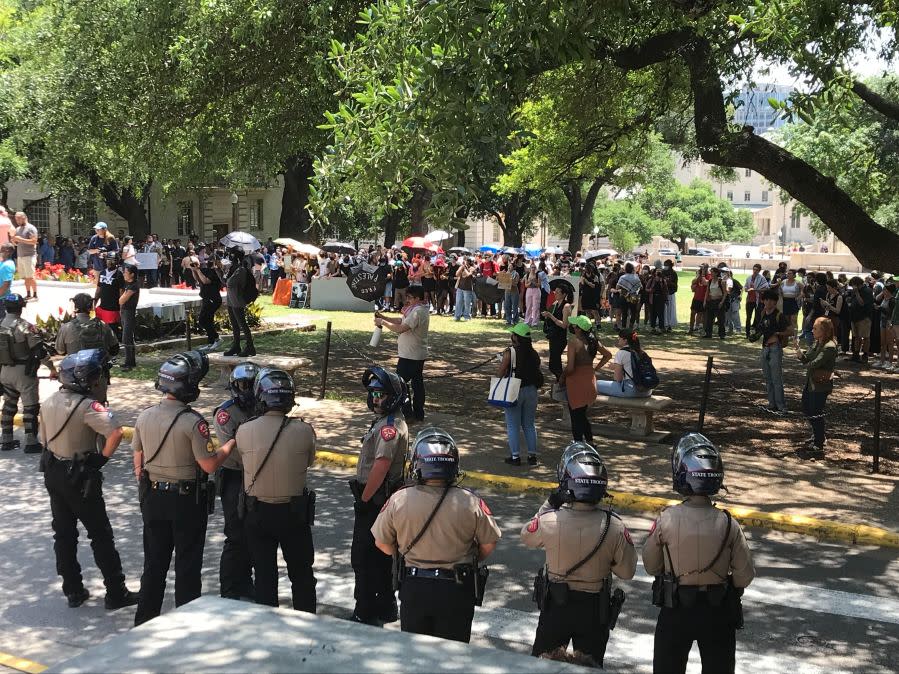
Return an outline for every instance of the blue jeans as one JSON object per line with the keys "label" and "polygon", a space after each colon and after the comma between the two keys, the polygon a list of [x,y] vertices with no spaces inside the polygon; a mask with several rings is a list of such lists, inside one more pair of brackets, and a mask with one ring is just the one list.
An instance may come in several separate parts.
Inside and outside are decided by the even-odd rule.
{"label": "blue jeans", "polygon": [[469,321],[471,318],[471,310],[473,298],[473,291],[468,290],[456,289],[456,296],[454,314],[454,319],[458,320],[463,317]]}
{"label": "blue jeans", "polygon": [[517,323],[519,319],[519,293],[516,291],[512,292],[506,292],[504,296],[504,316],[505,320],[508,325],[513,325]]}
{"label": "blue jeans", "polygon": [[535,419],[538,397],[538,391],[536,386],[523,386],[520,390],[517,404],[510,408],[504,408],[508,440],[511,456],[520,457],[520,441],[519,432],[523,431],[527,448],[528,454],[536,456],[537,452],[537,437]]}
{"label": "blue jeans", "polygon": [[764,376],[769,407],[782,411],[786,411],[782,370],[783,354],[782,348],[778,345],[763,346],[761,357],[761,368]]}
{"label": "blue jeans", "polygon": [[605,380],[597,380],[596,386],[598,395],[605,395],[615,397],[633,398],[642,397],[651,397],[652,390],[641,389],[637,389],[632,380],[626,378],[621,382]]}
{"label": "blue jeans", "polygon": [[818,449],[823,448],[825,441],[825,420],[823,416],[818,416],[823,413],[829,392],[815,391],[811,391],[807,382],[802,395],[802,405],[804,414],[808,417],[813,432],[814,440],[814,444]]}

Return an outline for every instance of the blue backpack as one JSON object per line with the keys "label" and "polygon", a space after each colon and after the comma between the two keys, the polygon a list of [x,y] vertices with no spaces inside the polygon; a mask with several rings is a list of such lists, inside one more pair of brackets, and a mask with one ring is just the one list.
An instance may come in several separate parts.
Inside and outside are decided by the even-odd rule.
{"label": "blue backpack", "polygon": [[625,348],[631,355],[632,379],[636,388],[646,390],[656,388],[659,384],[659,377],[651,359],[645,351],[638,354],[629,348]]}

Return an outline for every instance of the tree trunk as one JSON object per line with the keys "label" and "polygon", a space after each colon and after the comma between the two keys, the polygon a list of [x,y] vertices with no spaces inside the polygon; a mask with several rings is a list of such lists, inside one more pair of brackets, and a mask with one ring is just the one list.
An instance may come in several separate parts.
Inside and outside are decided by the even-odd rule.
{"label": "tree trunk", "polygon": [[409,202],[411,226],[410,236],[424,236],[427,232],[427,225],[424,214],[432,195],[431,191],[420,185],[416,185],[413,189],[413,195]]}
{"label": "tree trunk", "polygon": [[5,207],[7,206],[8,202],[9,189],[7,183],[4,183],[0,189],[0,203]]}
{"label": "tree trunk", "polygon": [[380,224],[384,232],[384,247],[389,248],[393,246],[396,242],[396,237],[399,224],[402,218],[403,212],[399,209],[393,209],[383,218]]}
{"label": "tree trunk", "polygon": [[307,156],[293,156],[288,159],[282,173],[284,184],[281,203],[282,207],[279,226],[279,236],[293,238],[303,242],[316,242],[317,234],[311,226],[311,217],[307,208],[310,186],[313,173],[313,160]]}
{"label": "tree trunk", "polygon": [[879,224],[829,177],[822,174],[809,164],[746,128],[737,133],[728,130],[720,75],[708,40],[697,37],[685,55],[691,74],[697,144],[703,161],[719,165],[752,169],[779,186],[817,215],[826,226],[869,268],[899,269],[899,235]]}
{"label": "tree trunk", "polygon": [[503,205],[502,213],[492,211],[493,216],[497,219],[503,235],[504,246],[517,247],[522,247],[523,231],[528,225],[527,218],[530,213],[530,202],[532,195],[531,191],[512,195]]}
{"label": "tree trunk", "polygon": [[593,209],[600,189],[607,182],[608,177],[604,176],[596,178],[591,184],[585,196],[579,180],[572,180],[563,185],[563,190],[569,203],[571,228],[569,235],[568,250],[573,253],[581,248],[583,244],[583,238],[585,231],[592,220]]}
{"label": "tree trunk", "polygon": [[457,241],[455,245],[461,247],[465,247],[465,230],[457,230],[456,237]]}
{"label": "tree trunk", "polygon": [[139,196],[129,188],[121,188],[109,182],[104,182],[100,187],[100,192],[106,205],[114,212],[127,221],[129,235],[138,241],[144,240],[149,232],[149,227],[145,205],[150,193],[151,182],[144,186]]}

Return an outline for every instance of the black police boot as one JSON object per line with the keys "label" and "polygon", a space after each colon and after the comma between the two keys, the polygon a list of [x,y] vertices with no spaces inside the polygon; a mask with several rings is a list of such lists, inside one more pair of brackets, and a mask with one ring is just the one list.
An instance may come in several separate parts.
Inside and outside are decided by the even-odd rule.
{"label": "black police boot", "polygon": [[253,356],[257,355],[254,345],[251,340],[247,345],[239,354],[240,357],[246,357]]}
{"label": "black police boot", "polygon": [[394,600],[391,604],[381,609],[378,614],[378,620],[383,623],[389,623],[396,622],[399,618],[397,606]]}
{"label": "black police boot", "polygon": [[43,446],[39,443],[30,443],[25,446],[23,450],[25,454],[32,454],[41,453],[43,450]]}
{"label": "black police boot", "polygon": [[18,449],[20,446],[20,441],[16,439],[12,440],[5,440],[0,443],[0,451],[10,451]]}
{"label": "black police boot", "polygon": [[107,591],[105,598],[104,605],[106,610],[116,610],[122,608],[136,605],[138,602],[138,594],[129,590],[123,585],[114,592]]}
{"label": "black police boot", "polygon": [[86,588],[82,587],[81,589],[72,593],[66,595],[68,606],[71,608],[76,608],[82,605],[90,596],[90,594]]}
{"label": "black police boot", "polygon": [[374,618],[364,619],[356,614],[355,610],[349,619],[353,622],[376,626],[380,626],[379,620]]}
{"label": "black police boot", "polygon": [[240,341],[235,341],[229,349],[222,354],[225,356],[237,356],[241,351]]}

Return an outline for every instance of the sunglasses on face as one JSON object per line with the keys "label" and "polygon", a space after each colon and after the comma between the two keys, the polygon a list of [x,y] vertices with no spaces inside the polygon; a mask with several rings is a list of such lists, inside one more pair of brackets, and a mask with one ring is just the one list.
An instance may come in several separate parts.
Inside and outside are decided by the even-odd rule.
{"label": "sunglasses on face", "polygon": [[387,396],[386,395],[383,391],[376,391],[378,390],[370,392],[373,399],[381,399]]}

